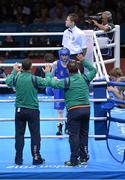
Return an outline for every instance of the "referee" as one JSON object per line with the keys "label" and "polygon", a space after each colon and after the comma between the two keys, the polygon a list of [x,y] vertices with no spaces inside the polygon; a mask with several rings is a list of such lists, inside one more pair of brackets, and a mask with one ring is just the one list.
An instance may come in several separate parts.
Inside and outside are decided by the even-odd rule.
{"label": "referee", "polygon": [[[62,41],[62,45],[70,50],[70,58],[76,60],[77,60],[77,55],[82,54],[84,56],[85,56],[87,51],[86,36],[83,30],[79,29],[76,25],[76,24],[78,20],[78,18],[77,14],[73,13],[72,13],[68,15],[65,21],[65,25],[67,28],[64,32]],[[80,70],[83,74],[84,71],[82,63],[80,63]]]}

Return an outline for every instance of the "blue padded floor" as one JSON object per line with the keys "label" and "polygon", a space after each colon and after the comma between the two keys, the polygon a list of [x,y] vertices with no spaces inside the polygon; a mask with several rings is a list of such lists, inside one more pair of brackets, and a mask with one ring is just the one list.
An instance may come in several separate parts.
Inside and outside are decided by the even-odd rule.
{"label": "blue padded floor", "polygon": [[[64,161],[69,160],[70,151],[69,147],[68,138],[58,139],[48,138],[47,139],[43,138],[41,142],[41,153],[43,157],[44,157],[46,161],[44,165],[38,166],[32,166],[32,159],[30,149],[30,139],[25,139],[24,158],[24,164],[21,166],[16,166],[14,163],[15,150],[14,145],[15,139],[0,139],[0,179],[125,179],[125,163],[121,164],[117,162],[113,159],[108,151],[105,140],[101,141],[95,141],[94,138],[89,138],[89,146],[90,160],[88,161],[88,165],[84,166],[74,167],[68,167],[64,166]],[[110,140],[109,142],[111,150],[115,156],[118,160],[122,160],[123,156],[123,152],[125,148],[125,142],[123,141]],[[56,131],[56,127],[57,121],[41,121],[41,135],[55,135]],[[0,118],[14,118],[14,103],[0,103]],[[53,103],[40,102],[41,117],[56,117],[56,112],[53,108]],[[14,136],[14,122],[0,122],[0,136]],[[121,134],[119,135],[125,136],[125,124],[120,125],[119,123],[112,123],[111,128],[112,133],[117,134]],[[117,109],[112,110],[112,116],[122,118],[125,111]],[[1,95],[0,99],[14,99],[13,95],[9,94],[10,95]],[[94,134],[94,124],[91,119],[90,126],[90,134]],[[25,135],[29,135],[28,129]],[[90,114],[93,116],[93,109]]]}

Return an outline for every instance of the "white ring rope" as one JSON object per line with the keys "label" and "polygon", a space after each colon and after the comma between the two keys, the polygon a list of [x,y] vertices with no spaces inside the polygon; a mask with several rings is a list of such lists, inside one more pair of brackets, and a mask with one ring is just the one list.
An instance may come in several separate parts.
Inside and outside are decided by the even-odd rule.
{"label": "white ring rope", "polygon": [[21,32],[16,33],[8,32],[10,33],[5,32],[7,33],[0,33],[0,36],[48,36],[55,35],[53,36],[60,35],[60,36],[63,35],[63,32],[23,32],[19,33]]}
{"label": "white ring rope", "polygon": [[[7,32],[3,33],[0,33],[0,36],[49,36],[53,35],[56,36],[57,35],[62,36],[64,32],[16,32],[18,33],[10,32],[9,33]],[[97,35],[104,34],[104,31],[102,30],[97,30],[99,31],[95,31],[96,36]],[[116,30],[116,28],[114,28],[114,29],[109,32],[115,32]]]}
{"label": "white ring rope", "polygon": [[[52,65],[52,63],[32,63],[32,66],[41,66]],[[5,67],[13,67],[15,63],[0,63],[0,66]],[[17,63],[20,65],[21,65],[21,63]]]}
{"label": "white ring rope", "polygon": [[[42,135],[41,138],[67,138],[70,136],[66,135],[58,135],[60,136],[54,135]],[[94,134],[90,135],[89,134],[89,138],[100,138],[101,139],[102,138],[106,138],[106,135],[92,135]],[[0,139],[15,139],[15,136],[0,136]],[[31,137],[29,136],[25,136],[26,139],[29,139]]]}
{"label": "white ring rope", "polygon": [[9,102],[15,102],[15,100],[13,99],[11,100],[0,100],[0,102],[4,103]]}
{"label": "white ring rope", "polygon": [[[91,82],[92,85],[98,85],[96,86],[100,85],[104,85],[108,83],[105,81],[101,82]],[[38,66],[36,65],[44,66],[49,65],[47,64],[52,65],[52,63],[50,63],[36,64],[38,63],[32,65],[34,66]],[[0,81],[4,82],[6,79],[7,78],[0,78]],[[15,65],[13,64],[7,64],[8,67],[11,66]],[[2,65],[1,63],[0,66]],[[0,85],[1,87],[1,83]]]}
{"label": "white ring rope", "polygon": [[112,44],[107,44],[106,46],[107,48],[111,47],[115,47],[116,45],[116,43],[110,43]]}
{"label": "white ring rope", "polygon": [[15,47],[11,48],[7,47],[8,48],[0,48],[0,51],[13,51],[11,50],[16,51],[44,51],[57,50],[61,49],[61,47]]}
{"label": "white ring rope", "polygon": [[[0,33],[0,36],[58,36],[56,35],[62,36],[63,34],[63,32],[28,32],[24,33],[26,32],[16,33],[12,33],[12,32],[10,33]],[[18,47],[14,48],[16,47],[9,48],[11,47],[7,47],[5,48],[0,48],[0,51],[12,51],[10,50],[15,51],[47,51],[54,50],[58,50],[62,47]]]}
{"label": "white ring rope", "polygon": [[107,64],[112,63],[116,61],[115,58],[111,58],[113,59],[109,59],[105,60],[105,64]]}
{"label": "white ring rope", "polygon": [[[99,31],[95,31],[96,36],[97,35],[106,34],[103,30],[97,30]],[[116,30],[116,28],[114,28],[109,32],[115,32]]]}
{"label": "white ring rope", "polygon": [[[0,82],[4,82],[6,79],[7,78],[0,78]],[[1,87],[1,83],[0,85]]]}
{"label": "white ring rope", "polygon": [[[68,119],[66,118],[59,118],[55,117],[57,118],[40,118],[40,121],[59,121],[57,120],[62,121],[66,121]],[[0,122],[11,122],[16,120],[13,118],[0,118]]]}
{"label": "white ring rope", "polygon": [[0,84],[0,87],[3,88],[7,87],[9,88],[11,87],[9,87],[5,84]]}
{"label": "white ring rope", "polygon": [[104,85],[108,83],[105,81],[101,81],[103,82],[92,82],[92,85]]}
{"label": "white ring rope", "polygon": [[[56,36],[57,35],[62,36],[64,32],[16,32],[18,33],[10,32],[9,33],[7,32],[3,33],[0,33],[0,36],[51,36],[52,35]],[[104,34],[104,31],[100,30],[96,31],[95,32],[96,35]],[[114,29],[109,32],[115,32],[116,30],[116,28],[114,28]]]}
{"label": "white ring rope", "polygon": [[[40,121],[65,121],[68,119],[66,118],[40,118]],[[90,117],[90,120],[100,121],[101,119],[102,121],[107,120],[107,117]],[[13,118],[0,118],[0,122],[12,122],[16,120]]]}
{"label": "white ring rope", "polygon": [[[45,99],[39,98],[39,102],[64,102],[64,99],[49,99],[43,98]],[[8,99],[10,100],[6,99],[4,100],[0,100],[0,103],[13,102],[15,102],[15,99]]]}
{"label": "white ring rope", "polygon": [[[64,102],[64,99],[39,99],[39,102]],[[108,100],[106,98],[100,99],[96,99],[90,98],[90,100],[89,98],[90,102],[105,102]],[[15,99],[10,100],[4,99],[6,100],[0,100],[0,103],[13,102],[15,102]]]}
{"label": "white ring rope", "polygon": [[95,99],[91,98],[90,97],[90,101],[93,102],[106,102],[107,100],[106,98],[100,99],[102,98],[98,99],[93,98]]}

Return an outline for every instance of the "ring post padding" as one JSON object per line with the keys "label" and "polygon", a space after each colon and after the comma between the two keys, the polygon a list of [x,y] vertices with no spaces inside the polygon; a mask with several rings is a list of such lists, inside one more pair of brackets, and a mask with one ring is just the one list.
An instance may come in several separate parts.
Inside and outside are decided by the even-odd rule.
{"label": "ring post padding", "polygon": [[[93,86],[94,95],[94,99],[102,99],[104,98],[105,100],[106,96],[106,93],[107,83],[101,83],[102,82],[106,82],[106,80],[104,79],[98,79],[100,80],[95,80],[95,82],[100,82],[100,84],[99,83],[94,85]],[[94,121],[94,125],[95,135],[103,135],[107,133],[107,121],[105,120],[97,120],[99,121]],[[102,107],[102,102],[100,101],[95,101],[94,104],[94,117],[107,117],[107,112],[103,109],[102,109],[101,105]],[[94,138],[97,140],[105,140],[106,138],[104,137],[102,138]]]}

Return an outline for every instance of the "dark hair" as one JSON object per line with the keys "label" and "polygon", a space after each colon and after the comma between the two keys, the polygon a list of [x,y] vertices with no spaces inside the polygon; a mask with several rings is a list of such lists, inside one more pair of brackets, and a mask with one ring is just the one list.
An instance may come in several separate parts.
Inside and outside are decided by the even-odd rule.
{"label": "dark hair", "polygon": [[113,68],[109,73],[109,75],[114,77],[117,78],[123,76],[123,73],[121,69],[119,68]]}
{"label": "dark hair", "polygon": [[69,73],[77,73],[79,68],[78,65],[77,61],[73,60],[71,61],[67,64],[67,67],[69,71]]}
{"label": "dark hair", "polygon": [[32,63],[30,59],[24,59],[22,62],[22,69],[25,70],[30,70]]}
{"label": "dark hair", "polygon": [[76,23],[77,23],[78,19],[78,15],[75,13],[70,13],[68,16],[70,19],[72,21]]}
{"label": "dark hair", "polygon": [[50,63],[54,62],[56,59],[53,53],[46,53],[44,56],[44,58],[45,62]]}

